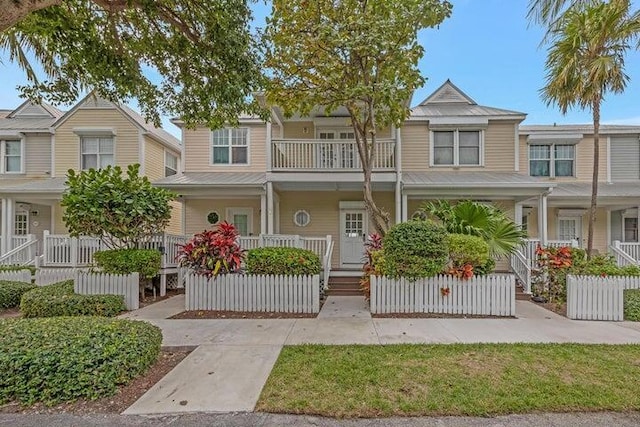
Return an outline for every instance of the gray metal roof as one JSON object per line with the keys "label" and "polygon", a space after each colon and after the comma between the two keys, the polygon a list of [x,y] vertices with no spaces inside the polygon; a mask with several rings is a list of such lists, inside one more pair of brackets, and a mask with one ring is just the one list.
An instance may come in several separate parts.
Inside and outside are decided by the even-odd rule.
{"label": "gray metal roof", "polygon": [[[568,124],[564,125],[521,125],[519,128],[519,133],[526,135],[539,132],[544,133],[576,133],[589,134],[593,133],[593,125],[587,124]],[[640,133],[640,125],[601,125],[600,132],[604,134],[621,133]]]}
{"label": "gray metal roof", "polygon": [[432,172],[403,172],[402,181],[405,186],[417,187],[421,186],[426,187],[492,187],[496,188],[507,187],[525,187],[546,188],[555,186],[555,184],[538,178],[528,176],[523,174],[506,172],[470,171],[434,171]]}
{"label": "gray metal roof", "polygon": [[27,100],[15,109],[0,115],[0,132],[5,131],[36,131],[49,132],[52,125],[57,119],[63,115],[63,112],[45,103],[39,105]]}
{"label": "gray metal roof", "polygon": [[[613,197],[635,197],[640,198],[640,182],[631,182],[610,184],[601,182],[598,186],[598,198]],[[549,198],[557,199],[562,198],[591,198],[591,182],[582,182],[580,183],[559,183],[550,194]]]}
{"label": "gray metal roof", "polygon": [[266,173],[258,172],[190,172],[188,173],[178,174],[155,181],[154,185],[172,188],[187,187],[210,186],[261,186],[266,183]]}
{"label": "gray metal roof", "polygon": [[141,115],[134,110],[129,107],[125,105],[119,105],[120,108],[133,120],[144,129],[151,134],[156,136],[168,143],[175,146],[179,150],[181,142],[180,140],[165,130],[157,127],[151,123],[146,121]]}
{"label": "gray metal roof", "polygon": [[56,118],[33,117],[35,118],[0,118],[0,131],[5,130],[10,130],[19,131],[23,130],[28,131],[48,131]]}
{"label": "gray metal roof", "polygon": [[24,193],[61,193],[64,191],[65,187],[66,178],[61,177],[59,178],[47,178],[27,180],[20,180],[20,183],[12,183],[7,180],[2,182],[0,186],[0,192],[5,193],[17,194]]}

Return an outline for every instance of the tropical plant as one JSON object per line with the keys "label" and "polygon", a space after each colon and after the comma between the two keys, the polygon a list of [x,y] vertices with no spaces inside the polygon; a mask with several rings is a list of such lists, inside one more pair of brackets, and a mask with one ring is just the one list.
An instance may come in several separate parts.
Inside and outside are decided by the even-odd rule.
{"label": "tropical plant", "polygon": [[196,235],[184,245],[180,247],[177,259],[181,266],[191,268],[195,273],[209,277],[220,274],[233,273],[240,269],[243,260],[245,256],[245,251],[241,249],[238,243],[238,232],[234,225],[225,221],[221,223],[213,230],[206,230]]}
{"label": "tropical plant", "polygon": [[436,217],[450,234],[463,234],[481,237],[488,244],[490,257],[496,258],[509,255],[516,251],[522,244],[527,233],[516,225],[505,213],[495,206],[471,201],[462,201],[456,204],[441,199],[441,201],[424,203],[420,208],[420,212],[427,217]]}
{"label": "tropical plant", "polygon": [[24,71],[28,85],[18,88],[35,102],[43,98],[53,103],[72,103],[83,93],[93,90],[100,96],[114,102],[127,102],[134,97],[146,118],[159,125],[161,114],[177,116],[189,126],[206,124],[213,129],[235,121],[243,113],[257,113],[266,118],[265,109],[259,106],[251,95],[263,87],[263,77],[257,45],[259,40],[250,31],[251,13],[247,0],[204,1],[190,0],[129,1],[93,0],[50,0],[42,1],[0,0],[0,52],[4,51],[8,60],[16,63]]}
{"label": "tropical plant", "polygon": [[545,86],[541,91],[542,96],[548,105],[556,104],[564,115],[570,108],[577,107],[591,110],[593,121],[593,164],[591,198],[588,225],[587,256],[592,254],[597,205],[599,170],[601,105],[607,92],[622,93],[629,79],[624,70],[625,55],[640,33],[640,12],[630,12],[630,0],[576,2],[561,14],[550,28],[547,36],[550,42],[546,64],[547,73]]}
{"label": "tropical plant", "polygon": [[170,202],[175,196],[171,191],[152,186],[147,177],[139,175],[139,164],[127,166],[126,174],[119,166],[87,170],[77,173],[73,170],[68,171],[66,185],[62,198],[61,205],[64,209],[63,220],[71,236],[85,235],[100,238],[108,248],[134,248],[141,242],[146,241],[155,234],[162,232],[168,224],[171,217],[171,209]]}
{"label": "tropical plant", "polygon": [[370,234],[365,244],[365,262],[363,266],[363,275],[359,283],[362,291],[367,299],[370,297],[371,275],[377,275],[381,273],[381,268],[383,261],[379,255],[382,255],[382,237],[377,233]]}
{"label": "tropical plant", "polygon": [[268,19],[265,35],[267,45],[266,64],[273,75],[266,91],[268,100],[282,108],[287,116],[297,113],[306,115],[318,107],[328,114],[345,107],[354,131],[357,149],[364,177],[363,189],[365,205],[375,231],[383,236],[391,224],[389,213],[379,207],[373,199],[371,179],[376,153],[378,132],[393,125],[399,126],[410,115],[409,102],[414,91],[424,83],[417,66],[424,52],[422,44],[418,42],[418,32],[423,29],[435,27],[451,14],[452,4],[445,0],[346,0],[337,2],[332,0],[273,0],[273,15]]}

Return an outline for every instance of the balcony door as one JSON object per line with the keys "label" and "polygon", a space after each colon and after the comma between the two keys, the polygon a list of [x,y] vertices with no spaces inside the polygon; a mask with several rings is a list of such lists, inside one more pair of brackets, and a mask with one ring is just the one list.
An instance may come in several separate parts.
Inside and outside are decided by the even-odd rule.
{"label": "balcony door", "polygon": [[[355,135],[353,130],[325,129],[318,131],[318,139],[321,140],[318,146],[318,163],[317,167],[323,169],[352,169],[358,167],[358,154],[355,145]],[[350,141],[348,142],[340,142],[342,141]]]}

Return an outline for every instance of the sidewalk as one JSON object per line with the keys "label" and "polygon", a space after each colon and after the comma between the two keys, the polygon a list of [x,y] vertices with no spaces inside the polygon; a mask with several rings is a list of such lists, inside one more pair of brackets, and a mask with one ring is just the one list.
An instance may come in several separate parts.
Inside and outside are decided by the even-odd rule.
{"label": "sidewalk", "polygon": [[515,343],[519,342],[542,343],[640,344],[640,324],[629,322],[601,322],[569,320],[526,301],[517,301],[518,319],[455,319],[371,318],[362,297],[329,297],[317,319],[254,319],[170,320],[164,318],[183,310],[183,296],[178,296],[131,313],[125,317],[149,321],[163,330],[163,346],[170,348],[198,347],[175,368],[128,409],[124,414],[158,414],[204,412],[244,412],[253,410],[263,387],[283,346],[302,344],[364,344],[377,345],[407,343]]}

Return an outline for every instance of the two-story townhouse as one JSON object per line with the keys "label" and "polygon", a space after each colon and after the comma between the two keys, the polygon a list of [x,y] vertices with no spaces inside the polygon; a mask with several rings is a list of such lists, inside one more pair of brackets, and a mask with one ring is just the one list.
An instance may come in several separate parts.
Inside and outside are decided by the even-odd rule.
{"label": "two-story townhouse", "polygon": [[[239,127],[213,130],[201,127],[194,130],[182,129],[184,172],[157,182],[180,193],[184,205],[183,232],[189,234],[211,227],[223,220],[235,223],[242,235],[279,234],[310,236],[330,235],[335,243],[332,261],[333,268],[350,269],[361,266],[364,238],[372,231],[364,207],[362,192],[363,176],[347,112],[341,109],[329,113],[318,107],[309,116],[285,118],[278,106],[271,108],[271,120],[266,123],[252,117],[241,117]],[[549,190],[554,184],[520,171],[520,145],[518,127],[526,114],[496,108],[481,106],[448,81],[416,107],[401,128],[389,128],[379,132],[372,184],[377,203],[389,212],[394,223],[409,219],[424,201],[436,199],[476,199],[498,204],[517,217],[524,201],[534,200],[543,207]]]}
{"label": "two-story townhouse", "polygon": [[[115,165],[125,168],[131,164],[139,163],[141,174],[154,181],[180,172],[181,145],[179,140],[167,132],[148,123],[137,113],[128,107],[112,103],[90,94],[64,114],[45,106],[39,107],[27,102],[0,121],[0,135],[14,128],[16,141],[22,141],[19,160],[8,157],[7,141],[11,141],[8,133],[3,142],[3,162],[5,166],[1,171],[0,197],[2,201],[2,229],[3,241],[7,242],[0,254],[6,253],[20,243],[21,236],[32,235],[40,242],[46,229],[53,234],[63,234],[67,232],[62,219],[63,213],[60,202],[68,169],[80,170]],[[15,124],[14,120],[27,121],[24,117],[25,105],[29,105],[29,111],[51,114],[47,119],[41,119],[43,128],[38,133],[40,139],[33,139],[30,131]],[[182,203],[173,201],[173,217],[167,232],[177,232],[181,230]],[[14,165],[22,165],[19,171],[9,170]]]}
{"label": "two-story townhouse", "polygon": [[[541,177],[556,186],[548,196],[548,207],[546,211],[546,228],[539,227],[540,211],[536,205],[524,204],[523,219],[531,236],[546,240],[575,241],[576,245],[586,247],[593,167],[593,125],[534,125],[520,127],[521,170],[532,176]],[[602,125],[600,132],[598,206],[594,231],[594,249],[603,254],[614,241],[638,242],[638,207],[640,200],[640,126]]]}

